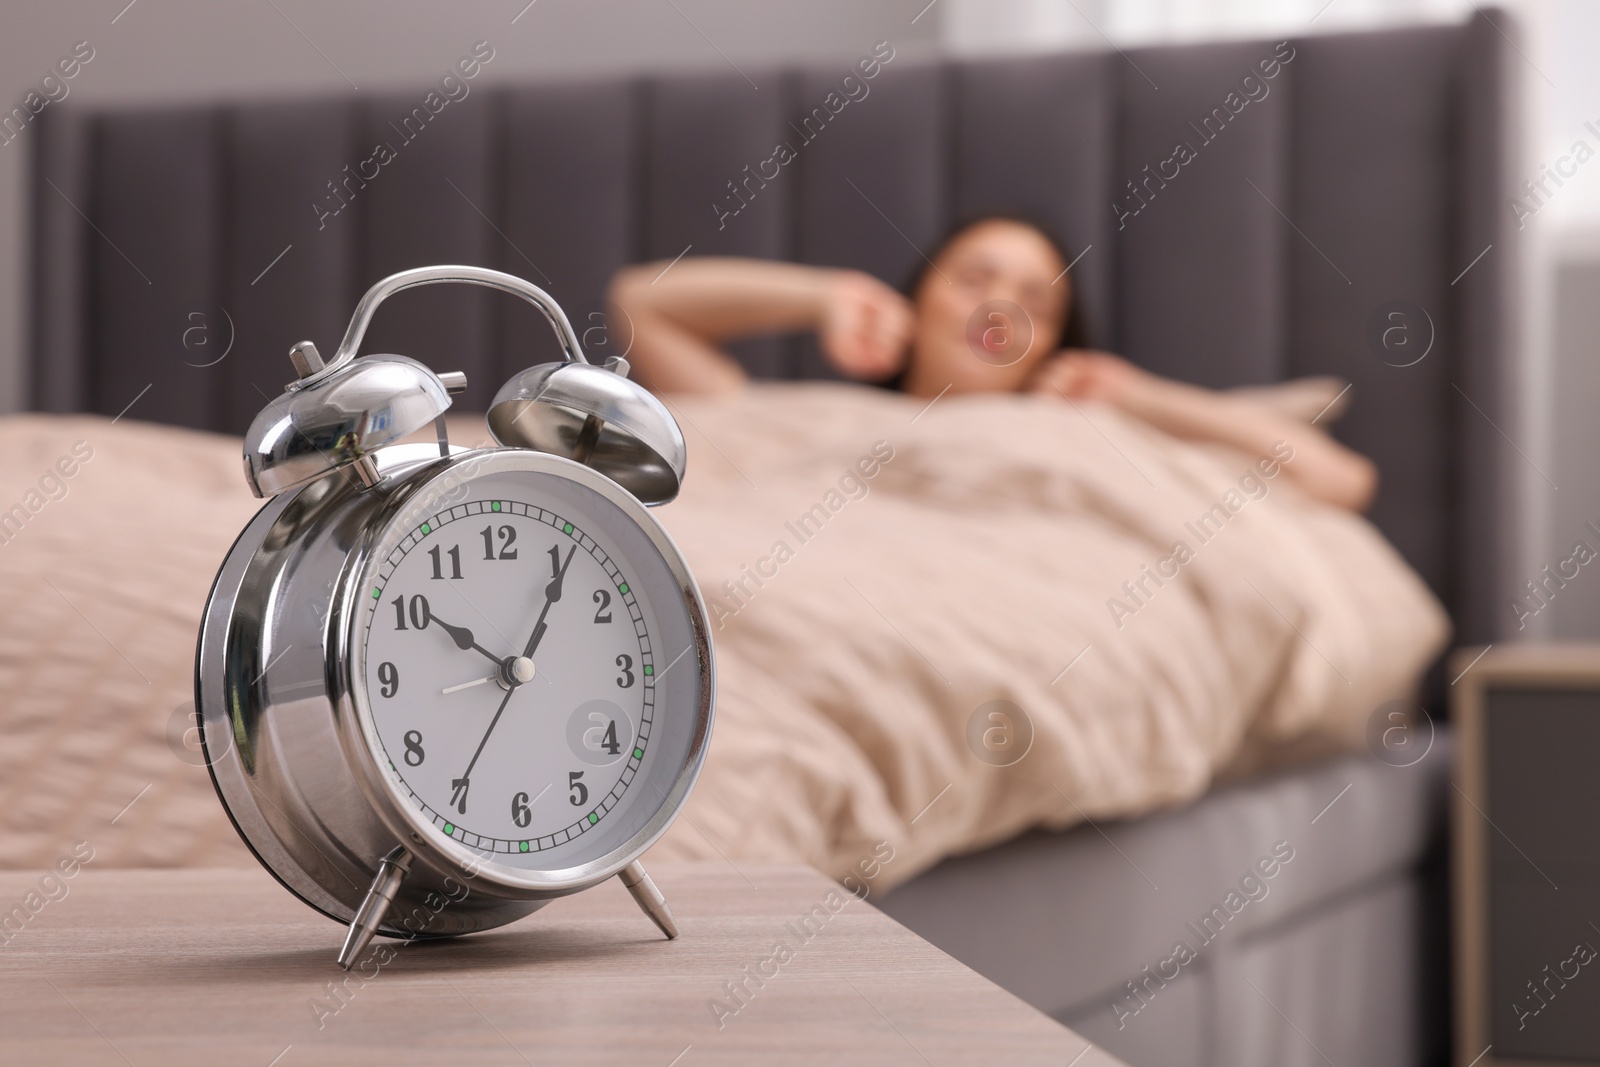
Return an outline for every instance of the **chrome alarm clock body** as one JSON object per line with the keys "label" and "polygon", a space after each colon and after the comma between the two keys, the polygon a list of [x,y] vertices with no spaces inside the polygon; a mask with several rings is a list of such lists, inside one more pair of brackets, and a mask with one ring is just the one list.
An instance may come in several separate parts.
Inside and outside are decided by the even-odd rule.
{"label": "chrome alarm clock body", "polygon": [[[665,934],[677,935],[665,902],[637,861],[681,810],[705,757],[713,711],[714,671],[705,607],[683,557],[646,506],[675,496],[683,470],[682,436],[661,404],[626,379],[626,364],[587,365],[558,306],[529,282],[474,267],[438,267],[392,276],[366,294],[335,359],[324,365],[308,342],[290,354],[301,378],[259,416],[246,442],[246,478],[258,495],[273,495],[228,552],[206,607],[197,651],[196,702],[207,760],[219,797],[241,836],[268,871],[306,904],[351,927],[339,961],[348,967],[375,933],[408,938],[458,935],[504,925],[554,899],[618,876]],[[536,303],[558,331],[569,360],[523,372],[499,391],[489,424],[503,447],[469,450],[438,444],[395,443],[440,416],[459,380],[402,357],[353,356],[377,303],[399,289],[440,281],[492,285]]]}

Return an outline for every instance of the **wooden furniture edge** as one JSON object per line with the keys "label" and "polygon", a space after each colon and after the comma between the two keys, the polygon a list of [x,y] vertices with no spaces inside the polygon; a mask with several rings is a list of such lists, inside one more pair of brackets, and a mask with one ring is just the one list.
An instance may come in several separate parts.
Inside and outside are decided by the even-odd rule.
{"label": "wooden furniture edge", "polygon": [[[1495,664],[1470,667],[1452,662],[1452,671],[1462,671],[1452,702],[1452,727],[1455,735],[1453,793],[1451,798],[1454,906],[1454,959],[1456,1034],[1454,1061],[1457,1067],[1469,1067],[1488,1046],[1487,943],[1487,900],[1483,882],[1486,871],[1486,817],[1474,808],[1473,795],[1483,799],[1483,737],[1482,704],[1484,684],[1496,678]],[[1497,1060],[1484,1063],[1480,1059],[1477,1067],[1496,1067]],[[1471,650],[1461,650],[1452,661],[1464,659]]]}
{"label": "wooden furniture edge", "polygon": [[1474,679],[1480,684],[1486,681],[1519,683],[1525,681],[1533,685],[1547,686],[1564,681],[1600,683],[1600,643],[1529,643],[1463,647],[1450,655],[1450,675],[1459,683]]}
{"label": "wooden furniture edge", "polygon": [[1455,738],[1452,813],[1453,963],[1456,1067],[1591,1067],[1578,1061],[1509,1059],[1493,1055],[1489,1040],[1488,943],[1488,802],[1485,764],[1486,734],[1483,694],[1488,685],[1557,689],[1582,683],[1600,689],[1600,643],[1522,643],[1461,648],[1450,656],[1450,671],[1458,686],[1451,701],[1452,723]]}

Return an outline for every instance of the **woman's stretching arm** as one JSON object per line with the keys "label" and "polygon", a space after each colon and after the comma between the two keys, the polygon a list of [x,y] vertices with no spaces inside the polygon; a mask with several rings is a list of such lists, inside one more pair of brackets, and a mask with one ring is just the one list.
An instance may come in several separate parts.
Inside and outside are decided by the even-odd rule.
{"label": "woman's stretching arm", "polygon": [[630,266],[614,276],[608,295],[614,324],[618,325],[628,357],[643,385],[664,392],[715,393],[737,390],[748,377],[738,363],[720,347],[721,342],[741,336],[809,330],[817,332],[826,357],[850,377],[879,378],[894,372],[903,360],[911,325],[911,308],[903,297],[867,274],[746,259],[708,257]]}
{"label": "woman's stretching arm", "polygon": [[1118,357],[1097,353],[1074,352],[1049,361],[1035,378],[1034,390],[1106,401],[1176,437],[1231,445],[1253,455],[1269,456],[1275,443],[1285,441],[1294,449],[1293,461],[1282,468],[1307,493],[1319,499],[1358,512],[1369,507],[1377,485],[1377,469],[1371,461],[1335,441],[1314,426],[1267,411],[1256,404],[1145,372]]}

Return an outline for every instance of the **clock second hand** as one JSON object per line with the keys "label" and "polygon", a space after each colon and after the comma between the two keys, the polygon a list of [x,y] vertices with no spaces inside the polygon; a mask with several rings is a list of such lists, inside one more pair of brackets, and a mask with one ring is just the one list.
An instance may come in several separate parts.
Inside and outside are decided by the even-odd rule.
{"label": "clock second hand", "polygon": [[511,657],[508,663],[502,663],[502,670],[492,675],[479,678],[445,688],[441,691],[441,695],[447,695],[483,684],[504,680],[508,675],[511,682],[520,685],[532,680],[537,674],[535,666],[530,659],[519,657]]}
{"label": "clock second hand", "polygon": [[[535,625],[534,629],[520,659],[530,661],[547,629],[546,618],[551,606],[561,599],[565,575],[575,553],[576,545],[569,549],[567,557],[545,589],[545,601]],[[453,799],[460,798],[457,806],[459,814],[465,814],[466,795],[470,784],[470,775],[512,696],[522,682],[512,677],[508,690],[461,777],[452,781]]]}

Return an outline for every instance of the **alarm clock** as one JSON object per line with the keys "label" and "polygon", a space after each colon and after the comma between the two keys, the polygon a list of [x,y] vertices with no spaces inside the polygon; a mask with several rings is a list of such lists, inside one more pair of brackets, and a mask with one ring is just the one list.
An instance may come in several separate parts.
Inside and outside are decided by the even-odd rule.
{"label": "alarm clock", "polygon": [[[269,498],[226,555],[208,598],[198,642],[195,705],[214,789],[242,839],[270,874],[306,904],[350,928],[337,959],[347,970],[377,934],[409,939],[451,936],[498,927],[615,875],[668,939],[678,932],[664,898],[638,861],[681,811],[702,765],[713,719],[714,664],[704,603],[681,553],[648,509],[676,497],[687,461],[682,433],[662,403],[628,378],[624,359],[589,364],[561,307],[542,289],[509,274],[463,265],[401,271],[365,293],[332,360],[304,341],[289,352],[297,378],[256,417],[244,441],[244,476],[255,495]],[[378,305],[401,290],[440,282],[489,286],[532,302],[556,331],[565,359],[520,371],[497,392],[486,419],[497,448],[465,449],[448,443],[442,415],[467,382],[402,355],[356,355]],[[438,443],[399,443],[434,423]]]}

